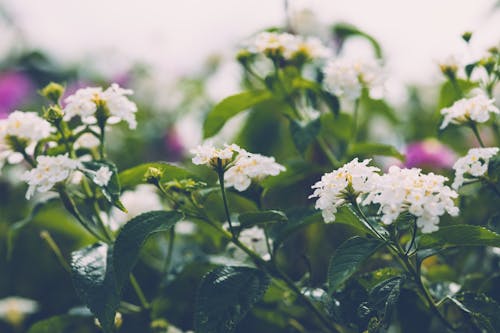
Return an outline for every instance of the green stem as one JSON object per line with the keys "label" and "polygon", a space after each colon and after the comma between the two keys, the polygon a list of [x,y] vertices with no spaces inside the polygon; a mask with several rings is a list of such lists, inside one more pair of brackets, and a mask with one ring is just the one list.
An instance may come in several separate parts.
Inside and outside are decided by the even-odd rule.
{"label": "green stem", "polygon": [[130,281],[135,292],[141,303],[142,308],[145,309],[149,309],[150,307],[150,305],[145,296],[143,292],[134,275],[131,273],[129,277],[130,277]]}
{"label": "green stem", "polygon": [[167,250],[167,255],[166,255],[164,272],[167,273],[169,272],[170,266],[172,259],[174,242],[175,238],[175,230],[173,226],[169,231],[169,242]]}
{"label": "green stem", "polygon": [[353,118],[353,122],[351,132],[352,130],[351,137],[351,143],[355,143],[357,140],[357,136],[359,109],[359,98],[355,100]]}
{"label": "green stem", "polygon": [[404,256],[408,256],[408,255],[415,242],[417,231],[417,226],[416,219],[414,219],[413,222],[414,222],[413,224],[412,237],[410,242],[404,254],[406,255]]}
{"label": "green stem", "polygon": [[225,212],[231,234],[232,234],[233,238],[235,237],[235,233],[233,228],[228,205],[225,188],[224,183],[224,168],[223,168],[221,159],[218,159],[218,165],[217,172],[219,180],[222,196]]}
{"label": "green stem", "polygon": [[339,161],[332,152],[329,148],[327,144],[323,138],[319,136],[317,136],[316,139],[317,142],[324,153],[327,157],[329,161],[334,168],[336,168],[340,167],[340,163]]}
{"label": "green stem", "polygon": [[40,233],[40,237],[44,240],[55,255],[57,259],[63,268],[69,273],[71,273],[71,269],[69,265],[64,258],[61,251],[57,244],[51,236],[49,232],[45,230],[44,230]]}
{"label": "green stem", "polygon": [[480,145],[480,146],[484,148],[485,146],[480,136],[480,134],[477,127],[476,123],[472,122],[471,121],[470,125],[469,125],[477,139]]}
{"label": "green stem", "polygon": [[25,149],[22,149],[20,152],[25,160],[33,167],[35,168],[36,167],[36,163],[34,159],[26,153]]}

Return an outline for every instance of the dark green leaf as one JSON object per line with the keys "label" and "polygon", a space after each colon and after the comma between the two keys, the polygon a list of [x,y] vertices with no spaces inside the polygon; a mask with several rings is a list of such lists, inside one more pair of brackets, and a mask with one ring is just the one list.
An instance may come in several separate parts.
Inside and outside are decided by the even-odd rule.
{"label": "dark green leaf", "polygon": [[363,235],[367,233],[366,227],[359,217],[347,206],[341,206],[337,211],[335,215],[335,223],[341,223],[353,227],[359,233]]}
{"label": "dark green leaf", "polygon": [[366,156],[371,156],[378,155],[395,157],[401,160],[404,160],[404,156],[398,150],[392,146],[383,144],[375,143],[370,143],[366,142],[364,143],[355,143],[350,145],[349,154],[353,156],[359,156],[357,155]]}
{"label": "dark green leaf", "polygon": [[196,306],[195,319],[195,328],[196,332],[210,333],[230,333],[235,331],[237,325],[256,302],[260,300],[269,286],[270,280],[268,276],[263,272],[253,268],[245,267],[236,267],[227,266],[216,268],[205,276],[199,288]]}
{"label": "dark green leaf", "polygon": [[300,153],[304,153],[305,151],[312,142],[314,142],[321,129],[321,123],[320,118],[318,118],[304,125],[303,125],[296,121],[290,121],[290,129],[293,140],[295,145],[297,149]]}
{"label": "dark green leaf", "polygon": [[145,163],[123,171],[119,173],[119,178],[121,185],[124,189],[132,188],[147,181],[144,178],[144,177],[149,168],[155,168],[161,171],[162,175],[160,180],[163,182],[188,178],[196,178],[192,173],[187,170],[177,166],[164,162],[153,162],[151,163]]}
{"label": "dark green leaf", "polygon": [[88,326],[93,325],[93,323],[89,323],[89,319],[84,317],[79,316],[67,315],[63,315],[59,316],[56,316],[45,319],[34,324],[28,331],[28,333],[70,333],[89,332],[85,327],[86,323]]}
{"label": "dark green leaf", "polygon": [[500,154],[498,154],[493,157],[490,160],[488,164],[488,177],[494,182],[499,185],[500,185]]}
{"label": "dark green leaf", "polygon": [[113,332],[115,314],[120,302],[119,292],[116,283],[111,259],[113,254],[113,248],[101,243],[97,243],[72,253],[71,267],[72,271],[72,278],[76,293],[98,319],[105,333]]}
{"label": "dark green leaf", "polygon": [[336,116],[338,116],[340,112],[340,102],[337,96],[325,91],[321,91],[320,95],[322,99],[328,107],[331,112]]}
{"label": "dark green leaf", "polygon": [[114,247],[113,262],[118,290],[122,289],[130,274],[139,256],[140,249],[149,236],[155,233],[169,230],[177,222],[183,218],[182,213],[175,211],[152,211],[136,216],[125,224],[121,229],[116,239]]}
{"label": "dark green leaf", "polygon": [[382,50],[379,44],[375,38],[365,32],[361,31],[356,27],[352,25],[345,23],[340,23],[333,26],[333,32],[337,39],[342,42],[349,38],[354,37],[361,37],[367,40],[372,46],[377,57],[378,58],[382,58]]}
{"label": "dark green leaf", "polygon": [[380,283],[374,287],[369,296],[371,305],[380,313],[383,315],[383,322],[388,324],[391,318],[392,312],[399,298],[401,287],[403,280],[400,276],[397,277],[393,277]]}
{"label": "dark green leaf", "polygon": [[472,317],[476,326],[484,332],[500,332],[500,305],[493,299],[483,294],[465,293],[461,293],[451,297],[447,297],[463,311]]}
{"label": "dark green leaf", "polygon": [[275,210],[269,210],[265,211],[249,212],[240,214],[238,218],[240,223],[242,227],[249,227],[260,224],[265,224],[279,222],[286,222],[288,219],[285,213]]}
{"label": "dark green leaf", "polygon": [[333,137],[344,140],[350,140],[352,131],[352,118],[349,114],[341,113],[337,116],[335,116],[331,113],[325,113],[320,116],[321,120],[321,135],[324,135],[326,137]]}
{"label": "dark green leaf", "polygon": [[274,249],[277,250],[282,243],[292,234],[300,230],[305,227],[314,223],[318,223],[322,222],[321,213],[311,208],[307,208],[299,207],[290,210],[286,212],[288,219],[288,223],[280,223],[272,225],[270,229],[270,235],[274,242]]}
{"label": "dark green leaf", "polygon": [[337,290],[358,270],[365,260],[371,256],[383,243],[376,239],[368,239],[356,236],[349,239],[340,245],[330,260],[328,270],[328,278],[329,292],[331,293]]}
{"label": "dark green leaf", "polygon": [[[122,211],[126,211],[123,205],[119,200],[121,193],[121,188],[118,176],[117,169],[113,162],[107,161],[102,160],[100,161],[93,161],[81,162],[85,169],[81,170],[95,185],[99,187],[101,191],[108,201],[114,205]],[[112,173],[111,177],[109,181],[106,185],[102,185],[96,182],[96,173],[99,169],[104,167],[109,169]]]}
{"label": "dark green leaf", "polygon": [[500,235],[483,227],[471,225],[457,225],[451,226],[441,227],[438,231],[420,236],[418,240],[418,249],[439,248],[471,246],[487,246],[500,247]]}
{"label": "dark green leaf", "polygon": [[214,107],[208,114],[203,126],[204,138],[210,137],[216,134],[230,118],[234,117],[235,115],[260,103],[272,98],[272,94],[267,90],[258,90],[254,91],[246,91],[226,98]]}

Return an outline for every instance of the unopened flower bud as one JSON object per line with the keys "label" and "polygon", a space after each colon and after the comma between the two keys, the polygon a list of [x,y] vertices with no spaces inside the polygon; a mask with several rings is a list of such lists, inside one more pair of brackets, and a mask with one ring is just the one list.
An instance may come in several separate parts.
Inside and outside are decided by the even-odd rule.
{"label": "unopened flower bud", "polygon": [[462,34],[462,38],[465,42],[469,43],[470,40],[472,36],[472,32],[468,31],[467,31]]}
{"label": "unopened flower bud", "polygon": [[154,184],[158,184],[162,176],[162,172],[160,169],[153,167],[149,167],[144,175],[144,179],[147,183]]}
{"label": "unopened flower bud", "polygon": [[64,93],[65,88],[61,85],[53,82],[51,82],[43,88],[40,92],[41,95],[51,101],[52,103],[57,104],[59,103],[59,100]]}
{"label": "unopened flower bud", "polygon": [[64,115],[64,113],[62,109],[57,105],[53,105],[48,108],[44,110],[44,112],[43,117],[49,122],[53,124],[56,124],[60,122]]}
{"label": "unopened flower bud", "polygon": [[251,53],[250,51],[246,49],[242,49],[237,53],[236,58],[238,62],[245,66],[251,62],[255,57],[255,54]]}
{"label": "unopened flower bud", "polygon": [[[116,329],[119,329],[122,325],[123,321],[122,316],[120,312],[117,312],[115,315],[114,321],[114,325]],[[95,317],[94,323],[97,327],[102,328],[100,321],[96,318]]]}

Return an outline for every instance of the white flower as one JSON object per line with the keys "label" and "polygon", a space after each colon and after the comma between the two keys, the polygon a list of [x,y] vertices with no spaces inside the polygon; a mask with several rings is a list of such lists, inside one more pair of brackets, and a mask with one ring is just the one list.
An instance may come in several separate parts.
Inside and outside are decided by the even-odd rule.
{"label": "white flower", "polygon": [[[74,149],[83,148],[91,149],[97,147],[100,143],[99,139],[93,134],[88,132],[86,132],[78,137],[76,141],[74,143]],[[86,126],[80,126],[74,129],[74,133],[78,133],[84,130],[85,130]],[[91,126],[90,129],[97,133],[101,130],[96,126]]]}
{"label": "white flower", "polygon": [[467,154],[463,157],[458,159],[453,166],[453,168],[455,171],[455,178],[452,187],[457,190],[465,181],[464,175],[468,174],[474,177],[478,177],[482,176],[487,172],[489,160],[499,152],[499,148],[495,147],[489,148],[473,148],[469,150]]}
{"label": "white flower", "polygon": [[483,123],[489,120],[490,116],[489,113],[494,113],[499,114],[500,112],[498,108],[494,104],[495,99],[489,99],[486,95],[480,94],[471,98],[466,98],[456,101],[451,107],[442,109],[441,113],[444,117],[443,122],[439,129],[443,129],[451,123],[456,124],[462,124],[471,121],[478,123]]}
{"label": "white flower", "polygon": [[127,213],[115,208],[110,211],[109,226],[113,231],[117,230],[128,221],[136,216],[149,211],[156,210],[161,210],[163,206],[159,197],[154,187],[150,185],[139,185],[132,191],[126,191],[121,195],[120,200],[127,209]]}
{"label": "white flower", "polygon": [[250,248],[266,260],[269,259],[270,256],[267,244],[266,242],[265,233],[263,229],[257,226],[251,227],[253,228],[245,229],[239,233],[238,239],[244,244]]}
{"label": "white flower", "polygon": [[262,32],[256,36],[254,44],[255,47],[258,52],[271,54],[282,53],[292,44],[296,42],[296,37],[293,35],[288,33]]}
{"label": "white flower", "polygon": [[234,144],[230,145],[225,144],[223,149],[215,148],[211,142],[206,142],[202,145],[200,145],[190,151],[191,153],[195,155],[192,159],[192,162],[197,165],[205,165],[215,167],[217,167],[219,158],[221,161],[223,166],[227,164],[232,161],[234,153],[240,151],[241,149],[240,147]]}
{"label": "white flower", "polygon": [[415,168],[409,169],[402,169],[396,166],[392,166],[386,174],[373,177],[374,187],[363,202],[364,205],[374,203],[380,205],[379,211],[382,215],[381,219],[384,224],[390,224],[394,222],[400,214],[407,211],[417,218],[416,222],[418,227],[425,233],[432,232],[438,230],[439,217],[446,212],[453,216],[458,215],[458,209],[455,205],[453,199],[459,195],[449,187],[444,184],[447,178],[433,173],[423,174],[420,169]]}
{"label": "white flower", "polygon": [[67,155],[49,156],[37,156],[37,164],[36,168],[26,172],[22,175],[22,179],[28,183],[29,187],[25,198],[30,199],[37,190],[40,193],[49,191],[54,185],[67,179],[68,179],[72,172],[78,168],[80,164],[79,161],[71,159]]}
{"label": "white flower", "polygon": [[107,166],[102,166],[104,167],[101,167],[95,172],[94,183],[99,186],[106,186],[109,182],[113,173],[112,172]]}
{"label": "white flower", "polygon": [[47,121],[40,117],[34,112],[29,112],[15,111],[8,115],[7,119],[0,120],[0,169],[6,160],[7,161],[12,164],[15,164],[21,162],[23,158],[22,154],[20,152],[16,152],[11,145],[11,140],[17,140],[22,142],[26,147],[26,153],[31,154],[39,140],[46,138],[55,130]]}
{"label": "white flower", "polygon": [[242,149],[241,148],[239,154],[234,163],[226,172],[224,176],[225,178],[225,187],[233,187],[239,191],[245,191],[250,185],[252,180],[260,180],[267,176],[277,176],[280,172],[285,171],[285,167],[275,162],[274,157],[268,157],[258,154],[249,153]]}
{"label": "white flower", "polygon": [[39,307],[37,302],[33,300],[15,296],[11,296],[0,300],[0,317],[14,326],[17,326],[23,322],[25,316],[33,313],[37,312]]}
{"label": "white flower", "polygon": [[337,170],[323,175],[320,181],[313,185],[314,192],[309,198],[317,197],[315,208],[322,210],[322,214],[325,222],[331,222],[335,221],[335,215],[338,207],[345,203],[347,199],[367,193],[373,189],[373,183],[372,179],[376,176],[379,169],[367,164],[372,160],[368,159],[361,162],[356,158]]}
{"label": "white flower", "polygon": [[315,37],[310,37],[306,38],[296,37],[293,43],[289,43],[284,50],[284,55],[285,59],[292,59],[297,56],[303,55],[308,59],[317,59],[326,58],[331,56],[331,50],[324,45],[321,40]]}
{"label": "white flower", "polygon": [[381,66],[374,60],[354,60],[341,58],[329,61],[323,71],[325,76],[324,83],[327,90],[338,96],[344,96],[350,100],[354,100],[360,97],[363,86],[367,88],[371,91],[378,89],[383,85],[383,79]]}
{"label": "white flower", "polygon": [[124,89],[120,88],[118,84],[114,83],[104,91],[99,87],[91,87],[80,89],[74,94],[65,99],[66,105],[64,109],[65,114],[64,119],[69,120],[78,115],[85,124],[92,124],[96,123],[95,114],[97,110],[97,103],[104,101],[109,113],[109,117],[107,121],[110,125],[123,121],[127,122],[132,130],[136,127],[137,123],[135,117],[137,110],[136,104],[129,100],[126,96],[133,94],[133,90]]}

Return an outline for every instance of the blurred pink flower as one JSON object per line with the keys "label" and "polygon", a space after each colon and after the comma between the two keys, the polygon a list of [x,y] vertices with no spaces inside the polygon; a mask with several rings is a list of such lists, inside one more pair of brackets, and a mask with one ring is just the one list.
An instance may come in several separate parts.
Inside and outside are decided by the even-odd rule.
{"label": "blurred pink flower", "polygon": [[406,159],[403,165],[408,168],[416,167],[419,168],[442,169],[451,169],[457,157],[452,149],[435,139],[424,139],[426,140],[410,143],[406,148]]}
{"label": "blurred pink flower", "polygon": [[167,158],[171,161],[179,161],[184,154],[185,148],[182,142],[181,138],[173,127],[166,132],[164,139],[165,149],[167,154]]}
{"label": "blurred pink flower", "polygon": [[9,72],[0,73],[0,119],[6,118],[10,112],[14,111],[14,109],[24,104],[26,99],[30,96],[34,89],[33,83],[31,81],[28,76],[20,72],[9,71]]}

